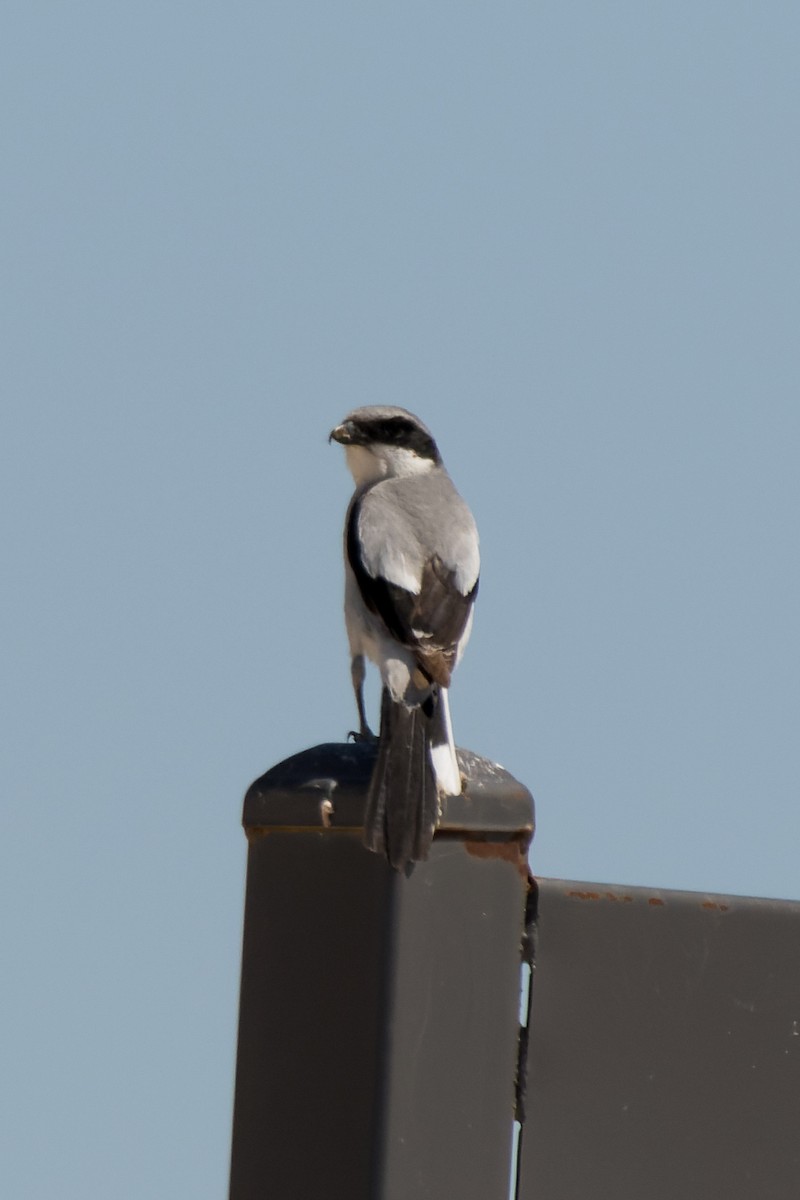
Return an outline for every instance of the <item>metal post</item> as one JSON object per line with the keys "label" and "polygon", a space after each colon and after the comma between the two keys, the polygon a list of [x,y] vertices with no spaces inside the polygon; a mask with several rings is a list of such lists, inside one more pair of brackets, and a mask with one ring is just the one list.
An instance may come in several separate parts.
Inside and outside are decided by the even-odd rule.
{"label": "metal post", "polygon": [[366,744],[318,746],[278,765],[251,786],[245,799],[244,822],[249,842],[230,1200],[428,1200],[507,1200],[519,1033],[520,952],[528,885],[527,852],[533,829],[532,799],[526,789],[500,768],[464,751],[459,758],[470,783],[464,795],[450,802],[428,858],[405,877],[361,845],[361,826],[374,749]]}

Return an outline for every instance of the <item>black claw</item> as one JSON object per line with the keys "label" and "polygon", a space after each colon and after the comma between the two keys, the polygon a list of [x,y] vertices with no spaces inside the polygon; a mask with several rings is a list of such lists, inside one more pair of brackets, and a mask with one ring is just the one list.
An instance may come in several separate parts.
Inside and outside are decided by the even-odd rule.
{"label": "black claw", "polygon": [[379,739],[371,730],[368,726],[359,731],[351,730],[348,734],[348,740],[351,740],[355,743],[377,743]]}

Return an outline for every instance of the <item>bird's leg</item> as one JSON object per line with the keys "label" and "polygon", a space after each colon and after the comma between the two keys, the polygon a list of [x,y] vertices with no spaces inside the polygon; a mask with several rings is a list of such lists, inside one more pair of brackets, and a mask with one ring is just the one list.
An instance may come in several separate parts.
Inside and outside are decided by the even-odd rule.
{"label": "bird's leg", "polygon": [[377,741],[376,736],[369,727],[366,717],[364,699],[364,680],[366,675],[364,656],[358,653],[351,658],[351,677],[357,705],[360,727],[359,731],[350,731],[349,736],[355,741]]}

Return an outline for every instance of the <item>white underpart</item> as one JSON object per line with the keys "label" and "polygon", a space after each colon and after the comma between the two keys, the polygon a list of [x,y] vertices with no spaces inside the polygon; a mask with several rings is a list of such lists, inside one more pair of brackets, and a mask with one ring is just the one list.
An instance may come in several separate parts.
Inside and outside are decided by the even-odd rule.
{"label": "white underpart", "polygon": [[439,792],[446,795],[459,795],[462,790],[460,770],[457,762],[450,715],[447,690],[443,688],[440,692],[440,699],[443,717],[447,733],[447,743],[430,748],[431,760]]}
{"label": "white underpart", "polygon": [[458,665],[471,635],[474,615],[474,608],[471,608],[469,612],[465,627],[457,646],[456,656],[453,670]]}
{"label": "white underpart", "polygon": [[405,656],[400,648],[393,652],[384,642],[378,649],[378,657],[372,660],[378,665],[383,683],[396,703],[404,703],[410,706],[420,702],[421,697],[416,695],[412,683],[414,664],[412,656],[407,652]]}

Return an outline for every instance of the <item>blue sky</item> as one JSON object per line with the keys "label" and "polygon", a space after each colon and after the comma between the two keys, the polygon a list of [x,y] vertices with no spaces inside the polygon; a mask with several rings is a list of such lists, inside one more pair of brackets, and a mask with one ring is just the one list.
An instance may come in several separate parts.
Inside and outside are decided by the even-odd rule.
{"label": "blue sky", "polygon": [[226,1194],[245,851],[239,812],[245,786],[274,762],[307,745],[343,737],[354,721],[341,608],[341,527],[350,481],[328,431],[353,405],[401,403],[427,420],[482,530],[483,572],[475,629],[451,696],[458,742],[503,763],[535,793],[539,826],[532,860],[539,875],[800,899],[798,445],[800,11],[791,3],[333,4],[6,4],[0,22],[0,108],[3,394],[0,416],[2,695],[0,1145],[4,1192],[20,1200]]}

